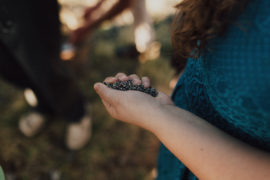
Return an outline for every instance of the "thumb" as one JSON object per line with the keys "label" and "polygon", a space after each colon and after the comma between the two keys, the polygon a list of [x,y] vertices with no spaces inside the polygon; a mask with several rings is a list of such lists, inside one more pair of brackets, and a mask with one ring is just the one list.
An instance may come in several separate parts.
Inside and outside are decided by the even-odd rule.
{"label": "thumb", "polygon": [[105,85],[102,83],[95,83],[94,85],[94,89],[98,95],[99,95],[102,100],[107,102],[111,104],[114,104],[117,99],[117,90],[114,90],[109,88]]}

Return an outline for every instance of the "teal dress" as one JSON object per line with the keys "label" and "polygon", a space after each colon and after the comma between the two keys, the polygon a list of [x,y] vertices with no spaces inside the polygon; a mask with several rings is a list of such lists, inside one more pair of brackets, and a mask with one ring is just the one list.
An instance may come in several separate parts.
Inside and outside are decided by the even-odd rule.
{"label": "teal dress", "polygon": [[[197,115],[228,134],[250,145],[270,152],[270,0],[254,0],[250,2],[242,13],[228,29],[225,35],[214,39],[208,42],[209,51],[205,51],[199,59],[189,59],[184,73],[179,80],[177,84],[172,97],[176,106],[180,107]],[[158,175],[157,180],[189,180],[198,178],[183,164],[163,145],[161,145],[158,161]]]}

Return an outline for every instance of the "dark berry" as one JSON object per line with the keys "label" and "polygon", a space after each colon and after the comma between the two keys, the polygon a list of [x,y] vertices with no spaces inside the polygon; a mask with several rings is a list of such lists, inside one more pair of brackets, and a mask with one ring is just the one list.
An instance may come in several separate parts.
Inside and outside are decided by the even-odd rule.
{"label": "dark berry", "polygon": [[151,87],[147,88],[145,88],[142,84],[136,85],[133,84],[132,80],[127,80],[129,81],[118,81],[114,83],[108,83],[104,82],[105,85],[110,88],[123,91],[132,90],[140,91],[148,94],[154,97],[155,97],[159,94],[158,93],[156,89]]}

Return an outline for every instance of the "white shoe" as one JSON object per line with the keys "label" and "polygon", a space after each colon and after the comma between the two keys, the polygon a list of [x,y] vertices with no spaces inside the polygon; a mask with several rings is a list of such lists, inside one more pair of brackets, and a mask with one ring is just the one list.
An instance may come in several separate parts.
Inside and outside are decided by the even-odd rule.
{"label": "white shoe", "polygon": [[90,117],[88,116],[84,116],[81,120],[80,122],[72,123],[67,127],[67,131],[66,142],[67,147],[71,150],[78,150],[82,148],[89,142],[91,135],[91,129],[92,121]]}
{"label": "white shoe", "polygon": [[32,137],[38,133],[41,129],[45,123],[45,117],[41,114],[37,112],[33,112],[23,117],[19,120],[19,129],[24,135],[28,137]]}

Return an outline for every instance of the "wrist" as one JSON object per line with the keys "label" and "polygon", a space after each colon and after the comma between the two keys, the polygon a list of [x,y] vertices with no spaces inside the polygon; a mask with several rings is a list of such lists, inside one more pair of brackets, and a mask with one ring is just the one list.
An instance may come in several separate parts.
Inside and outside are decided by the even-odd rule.
{"label": "wrist", "polygon": [[143,128],[149,131],[157,136],[160,131],[162,128],[164,124],[167,119],[166,117],[168,113],[168,107],[166,107],[171,105],[157,104],[156,106],[152,106],[152,107],[148,109],[145,116],[143,116],[141,123]]}
{"label": "wrist", "polygon": [[149,129],[152,133],[160,139],[166,134],[169,133],[171,128],[173,127],[177,120],[178,121],[179,121],[179,117],[176,111],[179,108],[174,105],[170,104],[161,104],[157,110],[155,115],[155,119],[153,121],[152,125]]}

